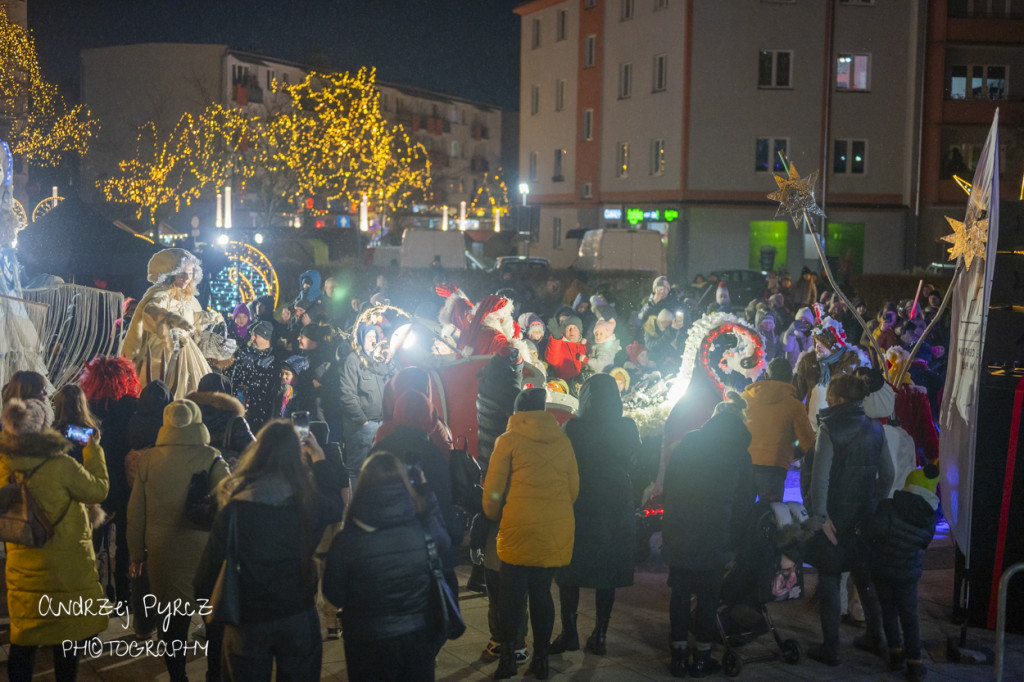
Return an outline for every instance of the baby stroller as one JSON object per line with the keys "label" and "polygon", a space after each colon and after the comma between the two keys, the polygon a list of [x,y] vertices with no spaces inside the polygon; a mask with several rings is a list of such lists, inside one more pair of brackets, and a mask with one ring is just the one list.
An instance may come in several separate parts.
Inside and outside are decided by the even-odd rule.
{"label": "baby stroller", "polygon": [[798,640],[781,638],[765,605],[769,602],[801,598],[803,594],[801,546],[811,534],[805,508],[800,503],[760,502],[754,505],[753,522],[737,553],[736,558],[723,579],[720,602],[716,615],[716,624],[720,641],[725,647],[722,670],[729,676],[739,675],[744,664],[777,659],[779,654],[773,651],[763,655],[743,658],[736,649],[770,631],[784,661],[791,664],[799,663],[801,650]]}

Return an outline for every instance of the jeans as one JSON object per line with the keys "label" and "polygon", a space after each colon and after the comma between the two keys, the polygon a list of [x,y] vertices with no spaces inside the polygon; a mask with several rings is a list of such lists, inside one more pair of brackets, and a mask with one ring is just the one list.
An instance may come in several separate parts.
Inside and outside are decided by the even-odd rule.
{"label": "jeans", "polygon": [[500,569],[500,620],[502,627],[502,643],[518,642],[523,603],[528,593],[531,622],[534,637],[535,657],[546,659],[548,655],[555,612],[550,589],[556,568],[530,567],[507,564],[503,562]]}
{"label": "jeans", "polygon": [[[486,586],[488,598],[488,625],[491,640],[501,643],[504,635],[501,628],[500,607],[500,572],[486,569]],[[526,601],[522,599],[519,620],[520,626],[516,641],[517,645],[525,643],[528,626],[528,613]]]}
{"label": "jeans", "polygon": [[[615,588],[597,588],[595,592],[596,616],[598,622],[609,622],[615,598]],[[574,614],[578,611],[580,588],[576,586],[559,585],[559,596],[561,611]]]}
{"label": "jeans", "polygon": [[223,641],[224,679],[239,682],[269,682],[276,663],[277,681],[303,681],[320,679],[322,656],[322,644],[319,620],[316,607],[312,606],[302,612],[267,621],[263,621],[226,626]]}
{"label": "jeans", "polygon": [[[425,629],[381,640],[361,639],[345,634],[345,650],[348,678],[354,682],[362,680],[387,680],[417,682],[432,682],[435,678],[436,634]],[[297,678],[313,680],[320,679],[317,677]]]}
{"label": "jeans", "polygon": [[[33,676],[35,661],[39,647],[11,644],[7,666],[9,681],[14,682],[30,682]],[[78,659],[77,650],[70,650],[66,656],[62,645],[53,646],[54,677],[57,682],[73,682],[77,679]],[[84,640],[75,644],[82,644]]]}
{"label": "jeans", "polygon": [[779,501],[783,500],[787,470],[781,467],[760,465],[753,465],[753,480],[755,492],[759,500]]}
{"label": "jeans", "polygon": [[671,592],[669,608],[670,612],[670,630],[671,642],[687,642],[690,626],[690,595],[696,595],[697,607],[692,630],[697,643],[709,643],[713,641],[716,628],[715,619],[722,580],[723,569],[701,570],[693,570],[671,565],[668,582]]}
{"label": "jeans", "polygon": [[875,584],[882,611],[882,622],[889,649],[903,649],[906,659],[913,661],[921,661],[921,648],[918,615],[917,611],[918,599],[917,580],[894,582],[876,579]]}
{"label": "jeans", "polygon": [[345,443],[344,464],[349,477],[352,481],[353,493],[355,487],[354,483],[358,476],[365,461],[369,454],[377,431],[382,423],[378,421],[368,421],[365,425],[359,426],[348,423],[345,430]]}
{"label": "jeans", "polygon": [[[854,537],[839,537],[840,552],[848,557],[850,573],[856,585],[865,614],[865,623],[869,634],[874,641],[881,642],[883,637],[881,608],[878,595],[872,582],[866,559],[867,554],[858,538]],[[840,589],[841,574],[820,571],[818,577],[819,614],[825,651],[830,658],[838,659],[839,631],[841,616]]]}

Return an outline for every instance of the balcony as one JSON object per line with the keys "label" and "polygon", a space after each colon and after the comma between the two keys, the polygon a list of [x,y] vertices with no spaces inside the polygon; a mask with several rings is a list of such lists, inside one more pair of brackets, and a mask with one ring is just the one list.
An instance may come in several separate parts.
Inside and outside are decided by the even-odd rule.
{"label": "balcony", "polygon": [[447,168],[450,164],[450,158],[448,154],[442,151],[429,151],[428,157],[432,166],[436,168]]}
{"label": "balcony", "polygon": [[[966,205],[967,195],[953,179],[943,179],[938,181],[938,203],[945,204]],[[1000,177],[1000,200],[1017,200],[1021,187],[1021,178],[1004,172]],[[969,182],[973,176],[973,172],[963,178]],[[953,215],[954,218],[962,219],[962,216]]]}
{"label": "balcony", "polygon": [[1016,44],[1024,44],[1024,18],[955,18],[951,17],[948,21],[945,41],[953,43],[959,42],[970,43],[989,43],[1009,45]]}
{"label": "balcony", "polygon": [[470,165],[472,173],[485,173],[489,172],[489,161],[485,158],[481,156],[473,156]]}

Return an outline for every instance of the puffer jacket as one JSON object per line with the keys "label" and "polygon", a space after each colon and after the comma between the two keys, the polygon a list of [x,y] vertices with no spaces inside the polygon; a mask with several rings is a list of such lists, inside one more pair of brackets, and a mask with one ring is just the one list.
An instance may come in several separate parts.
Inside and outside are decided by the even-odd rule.
{"label": "puffer jacket", "polygon": [[76,600],[101,600],[104,596],[98,576],[92,541],[92,527],[85,505],[101,503],[107,496],[109,483],[103,448],[90,443],[83,449],[84,467],[65,454],[70,446],[62,435],[51,429],[38,433],[15,434],[8,432],[0,433],[0,481],[6,482],[13,472],[23,477],[35,470],[27,482],[27,487],[48,519],[56,523],[54,536],[39,549],[7,542],[6,582],[12,644],[25,646],[58,645],[67,640],[78,641],[92,636],[106,629],[108,618],[103,615],[44,615],[43,597],[50,599],[50,614],[60,606],[67,608]]}
{"label": "puffer jacket", "polygon": [[237,462],[241,454],[251,443],[255,442],[255,438],[245,417],[245,407],[238,399],[225,393],[209,391],[198,391],[188,395],[187,399],[199,405],[204,423],[210,433],[210,445],[218,449],[232,467]]}
{"label": "puffer jacket", "polygon": [[747,386],[742,395],[747,402],[746,415],[747,426],[752,439],[749,451],[753,465],[788,468],[793,457],[793,445],[796,441],[800,449],[806,453],[814,444],[815,435],[804,406],[796,397],[796,390],[791,384],[777,381],[760,381]]}
{"label": "puffer jacket", "polygon": [[361,510],[352,509],[342,531],[335,536],[328,552],[322,590],[329,601],[340,609],[345,641],[382,640],[422,630],[430,626],[431,587],[432,577],[425,541],[425,530],[429,530],[441,553],[448,551],[449,541],[437,518],[429,514],[422,520],[416,515],[412,501],[404,484],[383,485],[374,491]]}
{"label": "puffer jacket", "polygon": [[936,518],[935,509],[921,495],[898,489],[892,498],[880,502],[867,530],[874,551],[871,565],[872,573],[876,579],[895,583],[912,582],[920,578],[923,571],[923,553],[934,537]]}
{"label": "puffer jacket", "polygon": [[565,566],[571,562],[575,529],[573,505],[579,494],[579,474],[572,446],[552,414],[545,411],[527,411],[513,414],[508,423],[508,429],[495,443],[485,481],[482,501],[485,515],[493,521],[500,520],[497,542],[497,554],[503,562],[519,566],[550,567]]}
{"label": "puffer jacket", "polygon": [[860,524],[868,521],[874,513],[877,503],[889,490],[893,477],[893,466],[881,425],[865,415],[860,401],[839,404],[822,410],[819,416],[819,427],[812,467],[810,494],[810,514],[822,520],[831,519],[839,535],[851,535]]}
{"label": "puffer jacket", "polygon": [[496,439],[507,429],[508,421],[514,411],[514,402],[522,387],[521,365],[513,365],[507,357],[495,354],[481,371],[476,404],[478,425],[478,459],[483,467],[487,467]]}

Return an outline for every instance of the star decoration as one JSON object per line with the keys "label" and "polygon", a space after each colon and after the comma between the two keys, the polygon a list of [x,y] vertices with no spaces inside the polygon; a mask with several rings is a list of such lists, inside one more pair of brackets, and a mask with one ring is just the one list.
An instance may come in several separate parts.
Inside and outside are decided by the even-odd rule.
{"label": "star decoration", "polygon": [[950,260],[956,260],[963,256],[965,269],[969,270],[974,258],[982,260],[986,257],[988,230],[988,218],[976,220],[973,212],[969,212],[966,223],[947,217],[945,217],[954,231],[952,235],[943,236],[942,240],[953,245],[948,250]]}
{"label": "star decoration", "polygon": [[805,212],[818,215],[824,217],[824,213],[816,203],[813,189],[816,183],[817,170],[805,178],[800,177],[794,164],[790,163],[788,171],[788,177],[776,174],[772,174],[778,186],[777,191],[770,193],[767,198],[780,202],[776,215],[785,210],[790,214],[795,223],[799,224],[799,217]]}

